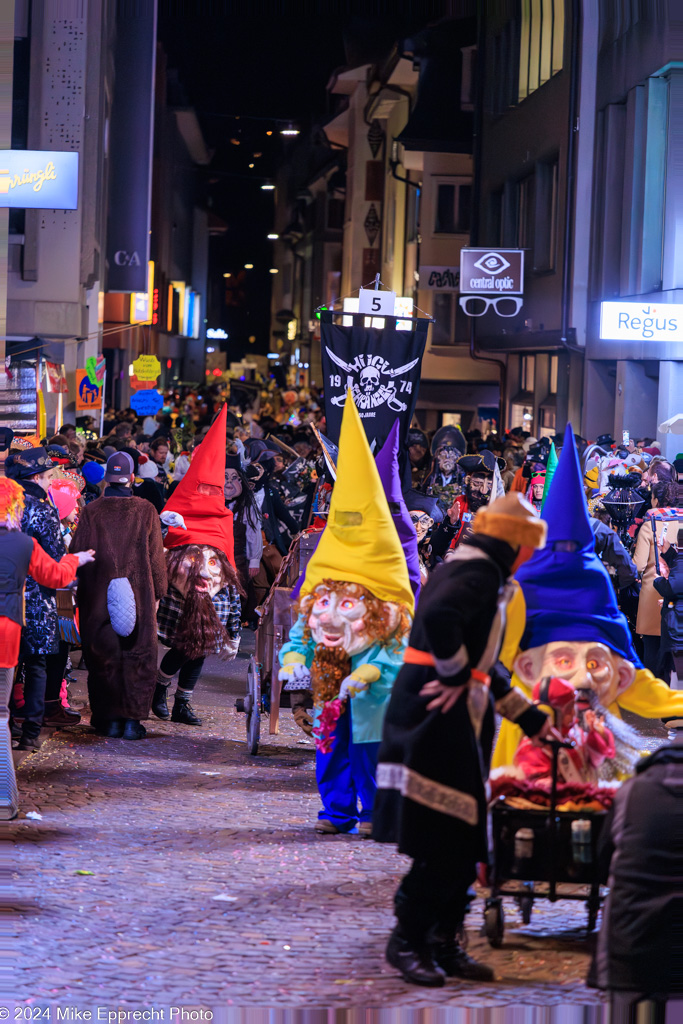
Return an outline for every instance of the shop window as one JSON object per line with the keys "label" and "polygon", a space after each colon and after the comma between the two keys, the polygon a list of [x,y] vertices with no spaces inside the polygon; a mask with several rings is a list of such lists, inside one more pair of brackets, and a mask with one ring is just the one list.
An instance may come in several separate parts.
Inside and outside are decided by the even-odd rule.
{"label": "shop window", "polygon": [[565,7],[564,0],[521,0],[521,24],[519,50],[519,69],[518,98],[520,102],[536,90],[562,69],[563,63]]}
{"label": "shop window", "polygon": [[551,355],[550,360],[549,385],[549,395],[556,395],[558,390],[558,381],[559,359],[559,355]]}
{"label": "shop window", "polygon": [[510,414],[510,430],[520,426],[524,431],[531,432],[533,420],[533,413],[530,407],[519,404],[512,404]]}
{"label": "shop window", "polygon": [[519,390],[525,392],[533,392],[535,385],[535,356],[531,355],[529,356],[522,356],[520,359],[520,379]]}
{"label": "shop window", "polygon": [[539,437],[553,437],[556,433],[556,413],[555,409],[542,407],[539,414]]}
{"label": "shop window", "polygon": [[468,234],[470,229],[471,199],[472,188],[470,183],[438,183],[437,188],[437,202],[434,232],[438,234]]}

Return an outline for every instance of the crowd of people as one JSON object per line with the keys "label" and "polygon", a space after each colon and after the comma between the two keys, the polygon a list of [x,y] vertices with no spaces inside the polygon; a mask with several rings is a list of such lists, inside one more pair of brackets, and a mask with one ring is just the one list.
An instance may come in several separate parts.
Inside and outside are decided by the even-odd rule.
{"label": "crowd of people", "polygon": [[[396,923],[386,957],[410,983],[440,986],[449,975],[486,981],[492,972],[468,956],[460,938],[477,866],[487,860],[487,775],[496,795],[531,807],[548,806],[552,761],[547,744],[572,742],[572,754],[559,761],[557,784],[564,807],[602,812],[618,799],[622,779],[633,772],[639,750],[638,732],[621,722],[621,709],[664,722],[674,735],[683,725],[683,458],[668,462],[652,439],[618,442],[605,434],[591,444],[568,429],[562,436],[534,438],[520,428],[487,434],[448,423],[430,434],[415,425],[401,439],[398,420],[380,452],[371,452],[356,405],[348,398],[339,439],[327,438],[323,395],[314,388],[281,390],[270,387],[169,391],[160,414],[141,420],[132,410],[108,411],[101,436],[88,416],[40,439],[0,432],[0,557],[3,569],[1,667],[5,670],[12,740],[21,752],[38,750],[43,729],[79,725],[82,716],[70,706],[71,656],[78,649],[87,672],[90,727],[101,736],[142,741],[150,715],[197,729],[203,721],[192,701],[207,655],[236,658],[243,629],[257,629],[271,586],[302,532],[314,533],[317,545],[294,596],[293,625],[280,655],[280,680],[298,724],[316,740],[316,779],[322,806],[314,829],[325,836],[353,832],[397,845],[413,862],[395,897]],[[11,818],[18,799],[11,783],[4,814]],[[495,712],[504,718],[494,748]]]}

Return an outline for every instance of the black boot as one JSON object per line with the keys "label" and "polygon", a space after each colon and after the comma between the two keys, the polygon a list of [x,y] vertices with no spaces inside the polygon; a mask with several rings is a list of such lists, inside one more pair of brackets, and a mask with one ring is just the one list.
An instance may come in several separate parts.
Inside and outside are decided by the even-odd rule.
{"label": "black boot", "polygon": [[399,971],[407,982],[428,987],[442,987],[445,983],[445,972],[434,962],[430,948],[426,944],[419,946],[410,942],[402,931],[398,924],[391,934],[386,950],[386,959],[388,963]]}
{"label": "black boot", "polygon": [[33,735],[25,730],[22,730],[17,749],[21,751],[28,751],[33,752],[39,750],[42,745],[39,735]]}
{"label": "black boot", "polygon": [[109,738],[122,738],[124,729],[124,720],[120,719],[100,719],[91,717],[91,726],[97,735]]}
{"label": "black boot", "polygon": [[169,720],[170,714],[167,703],[167,693],[168,687],[161,684],[157,683],[154,692],[151,709],[155,716],[162,720]]}
{"label": "black boot", "polygon": [[146,729],[138,720],[126,719],[122,734],[122,738],[129,740],[140,740],[146,736]]}
{"label": "black boot", "polygon": [[465,950],[457,939],[437,939],[432,944],[432,953],[435,961],[448,977],[458,977],[468,980],[486,982],[493,981],[495,977],[494,971],[487,965],[474,960]]}
{"label": "black boot", "polygon": [[176,691],[174,701],[171,717],[172,722],[195,726],[202,726],[202,721],[194,712],[189,700],[190,694],[185,692]]}

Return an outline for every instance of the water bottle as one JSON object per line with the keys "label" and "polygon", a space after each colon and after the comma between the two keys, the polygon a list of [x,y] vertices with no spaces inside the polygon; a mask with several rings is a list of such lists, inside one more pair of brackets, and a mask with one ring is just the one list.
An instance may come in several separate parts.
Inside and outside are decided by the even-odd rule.
{"label": "water bottle", "polygon": [[576,864],[590,864],[593,858],[592,856],[591,833],[592,830],[591,821],[587,819],[578,819],[571,822],[572,846],[572,853],[573,859]]}

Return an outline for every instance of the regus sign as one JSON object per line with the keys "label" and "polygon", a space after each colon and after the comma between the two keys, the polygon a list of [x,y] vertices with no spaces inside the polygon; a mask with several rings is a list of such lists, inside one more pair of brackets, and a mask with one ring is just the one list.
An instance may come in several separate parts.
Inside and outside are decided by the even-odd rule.
{"label": "regus sign", "polygon": [[639,303],[610,301],[601,303],[600,338],[610,340],[643,341],[683,341],[683,305],[670,303]]}
{"label": "regus sign", "polygon": [[0,208],[7,208],[76,210],[78,203],[78,153],[73,151],[65,152],[21,150],[0,150]]}

